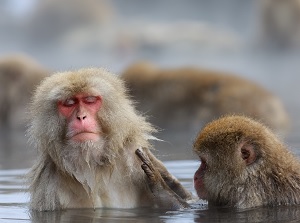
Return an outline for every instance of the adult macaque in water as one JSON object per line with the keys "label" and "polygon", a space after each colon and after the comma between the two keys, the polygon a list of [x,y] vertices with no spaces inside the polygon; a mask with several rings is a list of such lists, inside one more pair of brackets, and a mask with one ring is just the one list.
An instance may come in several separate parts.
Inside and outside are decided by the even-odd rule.
{"label": "adult macaque in water", "polygon": [[[210,123],[200,132],[195,141],[194,146],[194,150],[201,160],[201,164],[194,176],[194,187],[200,199],[207,200],[209,206],[216,206],[242,208],[248,208],[260,206],[268,206],[293,205],[300,204],[300,163],[270,130],[262,124],[244,116],[227,116]],[[143,162],[142,167],[148,177],[149,184],[158,199],[171,207],[185,207],[186,203],[176,195],[172,196],[173,192],[168,187],[162,179],[152,162],[138,150],[137,154]]]}
{"label": "adult macaque in water", "polygon": [[38,88],[34,96],[31,108],[31,125],[28,131],[31,141],[40,153],[39,157],[28,176],[31,208],[39,211],[72,208],[97,208],[101,207],[114,208],[132,208],[136,207],[161,205],[155,200],[146,183],[146,176],[140,167],[141,163],[135,155],[135,149],[143,147],[144,151],[159,170],[167,184],[183,199],[189,199],[192,195],[184,189],[175,177],[170,174],[160,161],[156,159],[148,149],[150,145],[148,141],[155,130],[143,117],[137,114],[126,94],[123,82],[113,75],[102,69],[91,68],[70,72],[58,73],[46,78]]}
{"label": "adult macaque in water", "polygon": [[195,128],[225,114],[240,114],[249,116],[262,121],[272,129],[278,133],[284,134],[288,126],[288,116],[280,100],[271,93],[255,83],[237,76],[232,75],[221,72],[203,70],[191,67],[186,67],[171,69],[160,69],[151,64],[145,62],[141,62],[132,65],[122,74],[122,78],[125,80],[131,93],[137,101],[138,110],[145,112],[151,117],[151,122],[162,128],[174,127],[180,129]]}
{"label": "adult macaque in water", "polygon": [[0,104],[1,102],[0,111],[0,126],[3,126],[4,128],[19,127],[25,126],[25,121],[23,118],[26,111],[26,107],[29,102],[33,92],[35,88],[40,82],[44,78],[48,75],[48,71],[28,56],[17,54],[0,58]]}

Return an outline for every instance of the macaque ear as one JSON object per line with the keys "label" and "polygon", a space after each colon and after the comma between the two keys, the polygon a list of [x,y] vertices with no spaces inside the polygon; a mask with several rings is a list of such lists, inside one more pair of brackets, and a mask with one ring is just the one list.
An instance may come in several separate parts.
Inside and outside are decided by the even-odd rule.
{"label": "macaque ear", "polygon": [[253,145],[250,144],[246,142],[242,145],[241,150],[241,156],[244,161],[245,161],[246,165],[249,165],[256,161],[257,156],[256,152],[253,146]]}

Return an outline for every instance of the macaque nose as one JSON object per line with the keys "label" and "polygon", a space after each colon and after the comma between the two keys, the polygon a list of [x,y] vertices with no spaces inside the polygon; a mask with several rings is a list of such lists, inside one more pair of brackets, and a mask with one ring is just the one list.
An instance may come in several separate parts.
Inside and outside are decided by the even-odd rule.
{"label": "macaque nose", "polygon": [[77,119],[80,121],[86,119],[87,116],[84,114],[77,114]]}
{"label": "macaque nose", "polygon": [[83,106],[79,105],[78,110],[76,112],[76,116],[77,120],[82,121],[86,119],[87,117],[88,112],[86,110]]}

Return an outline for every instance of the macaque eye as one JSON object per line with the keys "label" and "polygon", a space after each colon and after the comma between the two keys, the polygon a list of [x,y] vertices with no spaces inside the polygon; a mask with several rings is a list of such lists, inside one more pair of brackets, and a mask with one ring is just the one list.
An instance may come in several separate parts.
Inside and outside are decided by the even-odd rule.
{"label": "macaque eye", "polygon": [[63,102],[63,106],[68,107],[69,107],[73,106],[76,102],[76,100],[72,98],[70,99],[68,99]]}
{"label": "macaque eye", "polygon": [[92,104],[90,103],[95,103],[98,99],[98,97],[94,96],[88,96],[83,99],[85,103]]}

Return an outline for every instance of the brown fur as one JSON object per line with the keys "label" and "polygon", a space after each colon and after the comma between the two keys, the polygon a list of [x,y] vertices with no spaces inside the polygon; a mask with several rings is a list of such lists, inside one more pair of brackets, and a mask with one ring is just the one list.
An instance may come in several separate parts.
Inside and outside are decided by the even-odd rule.
{"label": "brown fur", "polygon": [[[270,130],[262,124],[246,117],[240,116],[228,116],[212,122],[201,131],[196,139],[194,146],[194,151],[201,157],[205,157],[207,164],[207,169],[204,176],[204,184],[208,194],[208,199],[209,205],[225,206],[241,208],[247,208],[259,206],[293,205],[300,204],[300,163],[288,150]],[[247,165],[241,157],[241,152],[239,148],[242,145],[250,145],[254,148],[256,159],[253,163]]]}
{"label": "brown fur", "polygon": [[[31,125],[28,131],[31,141],[41,154],[28,176],[29,190],[31,195],[30,208],[40,210],[50,210],[70,208],[89,208],[93,207],[130,208],[144,206],[153,206],[155,202],[150,191],[145,182],[146,178],[140,167],[140,163],[134,153],[137,148],[144,147],[144,152],[149,156],[162,172],[168,173],[168,177],[176,182],[173,190],[182,188],[176,178],[169,174],[160,161],[155,158],[147,148],[151,147],[148,140],[155,129],[147,122],[143,116],[138,115],[127,96],[123,82],[113,75],[103,69],[90,68],[55,74],[43,81],[36,91],[31,108]],[[69,143],[65,138],[66,127],[64,118],[57,114],[57,101],[66,99],[78,93],[84,93],[94,95],[100,95],[102,99],[102,105],[97,115],[103,134],[101,142],[85,142],[76,146]]]}
{"label": "brown fur", "polygon": [[27,103],[29,103],[30,99],[35,88],[40,82],[44,78],[48,75],[48,71],[28,56],[18,54],[2,57],[0,61],[0,124],[9,127],[16,126],[20,126],[24,125],[25,119],[24,120],[26,109]]}
{"label": "brown fur", "polygon": [[[197,194],[208,201],[209,207],[217,206],[235,208],[251,208],[261,206],[269,206],[296,205],[300,204],[300,162],[274,134],[264,125],[248,117],[242,116],[226,116],[210,123],[201,130],[194,143],[194,151],[205,165],[201,164],[195,174],[194,183]],[[150,160],[137,150],[136,152],[139,158],[143,163],[142,167],[147,177],[149,186],[157,199],[160,206],[172,209],[184,208],[189,206],[186,202],[180,198],[172,191],[161,177],[161,173],[156,170],[156,166],[152,164]]]}
{"label": "brown fur", "polygon": [[288,126],[288,116],[280,100],[271,93],[255,83],[250,81],[230,74],[214,71],[204,70],[191,67],[186,67],[170,69],[160,69],[146,62],[142,62],[133,65],[123,72],[122,78],[126,81],[131,93],[138,102],[138,109],[146,113],[152,118],[151,121],[160,127],[177,126],[184,128],[188,126],[199,126],[199,123],[206,123],[225,114],[243,114],[260,120],[278,133],[284,133]]}

